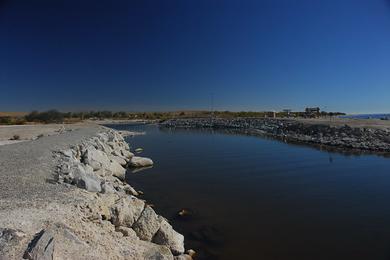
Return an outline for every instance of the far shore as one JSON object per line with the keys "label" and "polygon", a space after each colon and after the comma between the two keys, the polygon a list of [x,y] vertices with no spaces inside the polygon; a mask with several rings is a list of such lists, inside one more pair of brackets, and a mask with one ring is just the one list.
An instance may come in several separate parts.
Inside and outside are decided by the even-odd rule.
{"label": "far shore", "polygon": [[[19,125],[0,125],[0,145],[4,145],[33,140],[43,136],[55,135],[65,131],[71,131],[88,126],[95,125],[126,124],[143,124],[158,123],[158,120],[133,119],[125,120],[103,119],[105,120],[83,120],[85,121],[71,124],[39,124],[39,123]],[[370,119],[354,119],[348,118],[329,117],[325,118],[274,118],[278,120],[295,121],[305,124],[316,125],[328,125],[334,127],[339,127],[347,125],[353,128],[368,128],[385,130],[390,128],[390,120]],[[15,136],[17,137],[17,140],[13,140]]]}

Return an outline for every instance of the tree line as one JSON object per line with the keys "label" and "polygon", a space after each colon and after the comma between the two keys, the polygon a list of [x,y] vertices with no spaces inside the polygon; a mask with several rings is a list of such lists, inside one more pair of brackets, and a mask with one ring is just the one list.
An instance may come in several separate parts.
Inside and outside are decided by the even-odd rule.
{"label": "tree line", "polygon": [[[86,120],[121,119],[124,120],[138,119],[153,120],[166,120],[174,118],[214,117],[225,118],[244,117],[248,118],[255,117],[271,117],[275,116],[278,117],[307,117],[308,115],[304,112],[269,112],[243,111],[239,112],[225,111],[186,111],[164,112],[129,112],[121,111],[117,112],[107,111],[70,112],[62,112],[55,109],[41,112],[34,111],[24,116],[15,117],[5,116],[0,117],[0,124],[23,124],[27,122],[46,123],[71,123]],[[315,116],[335,116],[344,115],[344,113],[336,112],[322,112]]]}

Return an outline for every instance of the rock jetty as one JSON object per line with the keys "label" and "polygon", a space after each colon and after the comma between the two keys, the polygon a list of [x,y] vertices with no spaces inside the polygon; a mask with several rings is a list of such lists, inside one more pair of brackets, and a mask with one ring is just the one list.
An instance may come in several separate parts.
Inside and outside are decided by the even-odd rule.
{"label": "rock jetty", "polygon": [[246,118],[224,119],[217,118],[213,119],[207,118],[202,118],[198,119],[174,119],[163,122],[159,125],[164,128],[177,128],[192,129],[190,128],[228,130],[245,134],[267,136],[293,142],[314,144],[318,144],[332,147],[384,153],[390,152],[390,130],[386,129],[365,128],[357,127],[352,127],[348,125],[340,126],[333,126],[325,124],[305,123],[292,119],[272,119]]}
{"label": "rock jetty", "polygon": [[42,198],[31,203],[32,207],[24,206],[23,208],[13,207],[9,210],[9,216],[6,216],[6,210],[0,212],[1,222],[4,227],[0,227],[0,259],[28,259],[32,260],[51,259],[159,259],[163,260],[192,259],[190,255],[185,254],[184,241],[184,236],[174,230],[168,220],[158,214],[143,200],[137,197],[138,193],[133,187],[125,182],[126,167],[139,167],[152,165],[153,161],[149,158],[135,157],[123,137],[126,133],[104,128],[96,135],[66,149],[53,152],[57,167],[55,180],[64,197],[50,201]]}

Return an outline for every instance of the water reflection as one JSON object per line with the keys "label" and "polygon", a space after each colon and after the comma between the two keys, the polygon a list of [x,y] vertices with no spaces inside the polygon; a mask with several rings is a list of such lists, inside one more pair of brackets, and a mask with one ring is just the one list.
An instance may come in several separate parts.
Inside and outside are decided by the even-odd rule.
{"label": "water reflection", "polygon": [[153,166],[148,166],[144,167],[134,168],[130,169],[130,172],[134,174],[137,173],[153,168]]}
{"label": "water reflection", "polygon": [[221,134],[237,136],[245,135],[250,136],[256,136],[260,138],[265,139],[281,142],[292,145],[301,146],[305,146],[322,151],[343,154],[341,155],[350,156],[375,155],[390,158],[390,153],[384,152],[376,152],[365,150],[349,148],[343,148],[321,144],[311,143],[305,143],[297,141],[290,140],[280,137],[272,137],[247,130],[233,129],[215,129],[207,128],[199,129],[187,128],[189,129],[181,128],[172,128],[160,127],[160,131],[168,133],[181,133],[194,134],[198,133],[217,134]]}
{"label": "water reflection", "polygon": [[[387,259],[390,245],[390,188],[390,160],[380,156],[342,152],[333,152],[325,148],[286,143],[272,139],[240,135],[236,133],[223,133],[216,131],[161,130],[154,126],[144,126],[139,129],[123,126],[117,129],[147,131],[146,135],[127,139],[132,147],[144,147],[143,156],[151,157],[155,161],[155,165],[139,174],[127,174],[127,180],[136,188],[144,191],[143,199],[155,206],[155,210],[167,218],[175,228],[186,237],[186,248],[194,248],[198,253],[198,259],[298,259],[302,260],[323,259]],[[177,213],[186,208],[191,214],[186,218],[179,217]]]}

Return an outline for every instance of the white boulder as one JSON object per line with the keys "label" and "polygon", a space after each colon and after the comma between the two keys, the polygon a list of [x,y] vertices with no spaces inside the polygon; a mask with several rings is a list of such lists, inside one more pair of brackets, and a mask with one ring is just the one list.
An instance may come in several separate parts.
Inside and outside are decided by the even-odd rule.
{"label": "white boulder", "polygon": [[115,161],[121,165],[122,166],[126,166],[127,164],[127,162],[123,157],[112,155],[110,155],[109,159],[110,157],[111,161]]}
{"label": "white boulder", "polygon": [[143,240],[147,241],[151,241],[153,237],[159,229],[160,227],[160,221],[157,214],[155,212],[150,206],[146,206],[138,220],[136,221],[132,227],[137,234],[138,237]]}
{"label": "white boulder", "polygon": [[144,167],[151,166],[153,165],[153,161],[149,158],[143,157],[133,156],[130,161],[129,164],[133,167]]}
{"label": "white boulder", "polygon": [[107,167],[107,166],[110,162],[110,160],[106,154],[102,151],[98,150],[94,147],[90,146],[85,149],[83,156],[83,161],[84,163],[89,165],[95,170],[99,170],[99,169]]}
{"label": "white boulder", "polygon": [[132,227],[133,225],[141,215],[144,208],[144,201],[141,200],[134,197],[130,198],[123,198],[116,202],[114,206],[111,209],[112,223],[116,226],[121,226]]}
{"label": "white boulder", "polygon": [[113,160],[106,165],[105,165],[104,169],[105,169],[109,172],[114,176],[121,180],[125,180],[126,169],[121,166],[117,161]]}
{"label": "white boulder", "polygon": [[160,217],[161,222],[160,224],[160,228],[157,232],[153,238],[153,242],[157,244],[164,245],[168,246],[171,250],[173,254],[177,255],[178,254],[183,254],[185,249],[184,248],[184,236],[181,234],[175,231],[173,228],[164,218]]}
{"label": "white boulder", "polygon": [[72,184],[74,184],[80,188],[93,192],[100,192],[101,190],[101,183],[100,179],[96,176],[92,174],[87,173],[84,167],[80,164],[73,166],[70,173],[69,174],[69,179]]}

